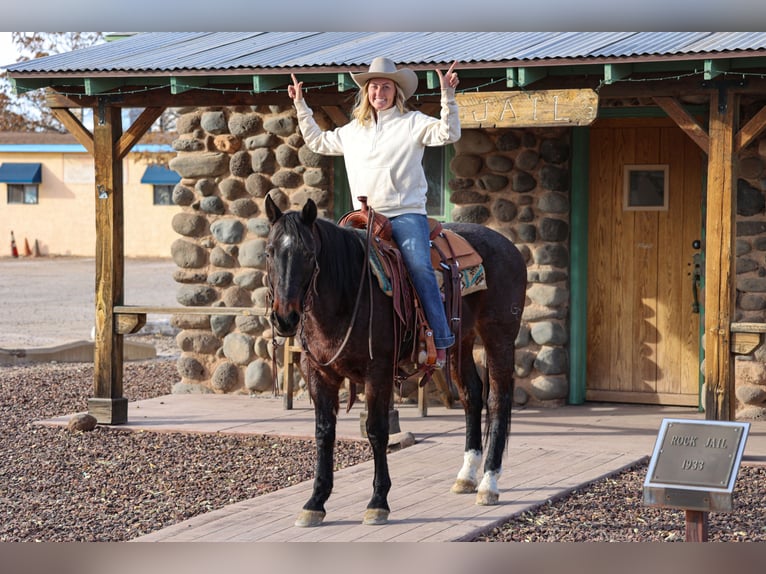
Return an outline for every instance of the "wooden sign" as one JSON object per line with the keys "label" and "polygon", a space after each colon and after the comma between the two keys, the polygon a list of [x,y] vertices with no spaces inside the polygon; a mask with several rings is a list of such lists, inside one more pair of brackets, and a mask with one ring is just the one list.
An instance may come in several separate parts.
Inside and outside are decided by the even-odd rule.
{"label": "wooden sign", "polygon": [[574,126],[588,125],[596,119],[598,108],[598,94],[590,89],[564,89],[556,90],[485,92],[465,92],[456,94],[462,128],[496,128]]}

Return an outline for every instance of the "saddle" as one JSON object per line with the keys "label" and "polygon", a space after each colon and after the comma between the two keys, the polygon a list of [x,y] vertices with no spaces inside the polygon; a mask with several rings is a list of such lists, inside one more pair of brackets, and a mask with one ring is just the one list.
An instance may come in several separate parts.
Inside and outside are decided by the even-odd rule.
{"label": "saddle", "polygon": [[[412,346],[412,362],[427,373],[420,384],[426,384],[434,368],[436,356],[433,332],[428,324],[417,294],[410,280],[398,248],[393,240],[390,220],[367,206],[366,197],[358,197],[362,205],[360,210],[347,213],[339,221],[339,225],[367,231],[370,265],[381,287],[393,300],[395,312],[403,328],[396,330],[396,348],[401,350],[408,334],[417,333],[417,339]],[[486,288],[481,257],[463,237],[443,227],[439,221],[429,217],[432,265],[443,293],[446,315],[452,331],[460,342],[461,296],[467,292]]]}

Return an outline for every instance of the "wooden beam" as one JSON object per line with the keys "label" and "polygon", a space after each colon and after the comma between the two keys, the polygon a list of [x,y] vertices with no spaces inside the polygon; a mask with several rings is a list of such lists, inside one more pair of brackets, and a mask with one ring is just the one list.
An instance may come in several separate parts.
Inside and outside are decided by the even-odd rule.
{"label": "wooden beam", "polygon": [[654,100],[657,104],[706,154],[709,154],[710,142],[709,136],[699,124],[685,109],[678,100],[672,97],[655,97]]}
{"label": "wooden beam", "polygon": [[150,107],[144,109],[141,113],[120,138],[116,144],[114,154],[117,159],[123,159],[150,128],[153,123],[163,114],[165,108],[159,107]]}
{"label": "wooden beam", "polygon": [[338,128],[349,123],[349,118],[343,111],[340,107],[336,106],[323,106],[322,108],[323,110]]}
{"label": "wooden beam", "polygon": [[115,155],[116,144],[121,134],[121,110],[107,103],[99,110],[94,110],[94,142],[96,238],[95,348],[94,357],[94,396],[88,400],[88,410],[101,424],[124,424],[127,420],[127,400],[123,395],[123,338],[115,324],[114,307],[123,303],[124,293],[124,262],[123,177],[122,160]]}
{"label": "wooden beam", "polygon": [[731,345],[730,324],[735,303],[734,279],[735,275],[733,251],[736,207],[734,145],[734,131],[739,103],[739,96],[728,90],[715,90],[710,93],[710,148],[708,161],[705,263],[705,394],[703,398],[706,419],[730,421],[735,419],[734,374],[734,364],[730,350]]}
{"label": "wooden beam", "polygon": [[50,108],[52,113],[89,153],[92,155],[94,154],[94,145],[92,133],[82,124],[78,118],[71,113],[68,109],[60,108]]}
{"label": "wooden beam", "polygon": [[766,105],[761,110],[752,117],[737,133],[735,137],[734,150],[735,152],[739,152],[752,142],[766,127]]}

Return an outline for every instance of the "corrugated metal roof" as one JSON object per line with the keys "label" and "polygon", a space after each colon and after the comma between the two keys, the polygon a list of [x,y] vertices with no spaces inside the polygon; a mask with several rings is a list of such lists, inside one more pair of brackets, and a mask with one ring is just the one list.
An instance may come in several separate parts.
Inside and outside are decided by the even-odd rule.
{"label": "corrugated metal roof", "polygon": [[117,41],[8,66],[10,74],[80,75],[98,73],[181,73],[185,71],[229,71],[300,67],[350,67],[367,65],[375,56],[384,55],[401,64],[428,66],[452,62],[505,65],[516,62],[585,63],[592,59],[669,58],[710,55],[731,57],[766,53],[766,32],[396,32],[151,32],[142,33]]}

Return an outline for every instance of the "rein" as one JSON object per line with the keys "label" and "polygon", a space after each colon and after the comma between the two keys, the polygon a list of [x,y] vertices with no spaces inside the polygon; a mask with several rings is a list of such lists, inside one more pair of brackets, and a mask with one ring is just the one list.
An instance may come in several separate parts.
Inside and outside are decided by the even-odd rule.
{"label": "rein", "polygon": [[[371,283],[371,275],[369,272],[369,249],[372,231],[371,226],[368,226],[363,267],[353,311],[343,341],[333,356],[325,362],[319,362],[310,350],[306,339],[303,334],[303,328],[305,316],[305,312],[313,303],[313,299],[310,292],[307,291],[307,297],[308,301],[304,304],[304,311],[301,321],[301,343],[306,352],[318,365],[323,367],[331,364],[340,356],[348,342],[357,318],[364,286],[364,276],[367,275],[368,279],[368,283]],[[368,327],[369,331],[368,340],[368,347],[370,359],[373,359],[372,350],[372,315],[373,311],[372,298],[372,291],[370,288],[370,313]],[[319,269],[318,263],[315,263],[316,267],[310,286],[312,287],[311,291],[316,295],[316,289],[315,284]]]}

